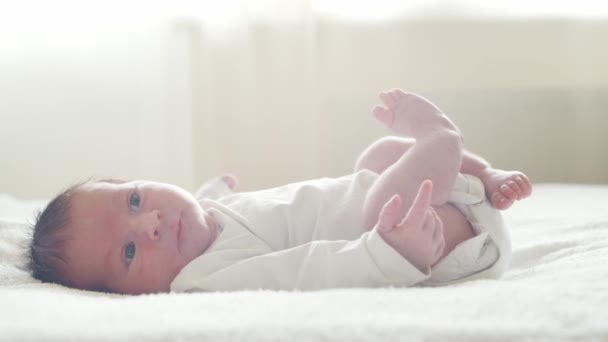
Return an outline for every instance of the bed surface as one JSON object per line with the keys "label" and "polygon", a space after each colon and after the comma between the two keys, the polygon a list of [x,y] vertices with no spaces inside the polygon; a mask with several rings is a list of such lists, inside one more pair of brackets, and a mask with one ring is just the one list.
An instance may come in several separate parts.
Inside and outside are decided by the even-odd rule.
{"label": "bed surface", "polygon": [[250,291],[230,293],[161,294],[132,297],[85,292],[36,282],[23,269],[22,247],[28,243],[22,221],[45,202],[39,201],[19,201],[7,195],[0,195],[0,341],[30,340],[43,341],[91,340],[134,341],[200,340],[293,341],[411,341],[460,340],[464,341],[511,340],[608,340],[608,186],[542,184],[536,186],[533,197],[505,212],[505,219],[511,230],[514,250],[512,263],[504,277],[498,280],[480,280],[439,288],[340,289],[315,292],[288,292]]}

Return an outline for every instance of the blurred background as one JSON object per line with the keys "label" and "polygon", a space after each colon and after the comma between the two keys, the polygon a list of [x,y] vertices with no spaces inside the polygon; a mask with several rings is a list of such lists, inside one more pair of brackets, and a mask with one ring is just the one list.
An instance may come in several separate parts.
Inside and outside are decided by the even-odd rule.
{"label": "blurred background", "polygon": [[203,0],[195,1],[52,1],[20,1],[1,6],[0,24],[0,192],[23,198],[48,198],[71,183],[93,177],[144,178],[174,183],[193,191],[205,180],[228,171],[240,177],[242,190],[253,190],[305,179],[349,174],[357,155],[373,140],[390,133],[369,116],[379,91],[397,87],[423,94],[448,113],[464,132],[466,147],[488,159],[495,167],[525,171],[534,182],[608,183],[608,64],[608,5],[601,1],[495,0],[356,1],[338,0]]}

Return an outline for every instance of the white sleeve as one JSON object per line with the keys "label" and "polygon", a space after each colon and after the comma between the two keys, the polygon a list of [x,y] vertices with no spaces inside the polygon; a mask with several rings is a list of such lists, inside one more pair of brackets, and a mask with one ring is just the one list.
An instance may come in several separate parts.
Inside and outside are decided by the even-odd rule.
{"label": "white sleeve", "polygon": [[[422,273],[385,242],[375,229],[363,234],[359,239],[352,241],[340,240],[336,241],[318,240],[288,249],[250,257],[233,263],[219,263],[210,255],[211,259],[201,258],[193,261],[207,263],[199,265],[188,265],[188,271],[180,273],[171,286],[172,290],[177,292],[188,291],[230,291],[258,289],[285,290],[314,290],[332,288],[392,286],[411,286],[428,278],[429,274]],[[211,271],[209,262],[217,264],[225,266]]]}

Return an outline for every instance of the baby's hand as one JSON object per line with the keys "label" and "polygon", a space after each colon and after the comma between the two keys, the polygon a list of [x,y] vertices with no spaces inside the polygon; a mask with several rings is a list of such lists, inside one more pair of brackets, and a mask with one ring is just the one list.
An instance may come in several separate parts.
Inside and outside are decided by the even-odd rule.
{"label": "baby's hand", "polygon": [[235,190],[239,183],[237,177],[231,174],[224,174],[221,178],[222,181],[227,185],[230,190],[235,191]]}
{"label": "baby's hand", "polygon": [[400,223],[396,221],[402,216],[401,199],[400,195],[394,195],[383,207],[380,213],[378,222],[375,227],[383,239],[406,259],[423,272],[428,273],[431,266],[435,264],[441,256],[445,246],[443,231],[443,223],[430,204],[433,186],[431,180],[426,180],[421,185],[413,203],[403,220]]}

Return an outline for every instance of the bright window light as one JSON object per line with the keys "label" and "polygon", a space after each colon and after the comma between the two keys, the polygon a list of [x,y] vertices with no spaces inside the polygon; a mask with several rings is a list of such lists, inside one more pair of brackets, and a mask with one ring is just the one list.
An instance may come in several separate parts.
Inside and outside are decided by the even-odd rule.
{"label": "bright window light", "polygon": [[379,20],[399,16],[424,17],[443,16],[452,17],[494,17],[517,18],[534,17],[595,18],[603,18],[608,17],[608,2],[595,0],[507,0],[416,0],[405,1],[399,0],[362,0],[358,1],[346,0],[311,0],[315,10],[324,14],[348,19]]}

